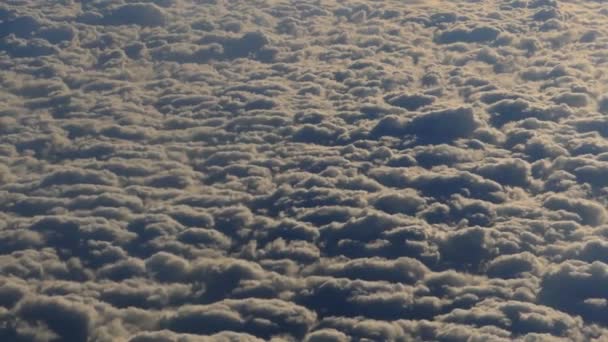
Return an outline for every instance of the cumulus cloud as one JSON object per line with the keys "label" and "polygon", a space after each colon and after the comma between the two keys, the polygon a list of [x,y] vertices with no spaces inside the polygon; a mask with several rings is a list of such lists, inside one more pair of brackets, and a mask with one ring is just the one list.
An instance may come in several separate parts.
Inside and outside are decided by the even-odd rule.
{"label": "cumulus cloud", "polygon": [[607,12],[600,1],[533,0],[525,1],[360,1],[130,0],[46,1],[23,0],[0,3],[0,341],[120,341],[143,342],[212,341],[597,341],[608,340],[608,242],[608,177],[608,105],[605,43]]}
{"label": "cumulus cloud", "polygon": [[373,137],[390,136],[400,136],[413,135],[422,143],[435,143],[450,142],[456,139],[470,137],[479,125],[471,108],[462,107],[460,108],[443,110],[424,113],[409,120],[404,121],[397,117],[393,116],[389,116],[380,120],[370,133]]}

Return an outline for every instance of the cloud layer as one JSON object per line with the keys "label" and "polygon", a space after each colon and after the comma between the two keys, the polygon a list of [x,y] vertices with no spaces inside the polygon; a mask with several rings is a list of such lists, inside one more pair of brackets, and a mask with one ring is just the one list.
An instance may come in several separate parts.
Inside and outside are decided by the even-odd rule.
{"label": "cloud layer", "polygon": [[600,341],[608,338],[608,191],[608,144],[606,51],[608,13],[598,1],[331,1],[125,0],[59,1],[5,1],[0,10],[0,341],[101,341],[160,342],[195,341]]}

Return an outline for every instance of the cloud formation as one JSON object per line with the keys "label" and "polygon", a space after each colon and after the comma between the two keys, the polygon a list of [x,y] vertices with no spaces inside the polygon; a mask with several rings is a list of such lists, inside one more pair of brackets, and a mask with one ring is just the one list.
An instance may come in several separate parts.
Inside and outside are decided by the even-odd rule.
{"label": "cloud formation", "polygon": [[121,0],[62,1],[5,1],[0,6],[0,341],[121,341],[138,342],[219,341],[602,341],[608,339],[608,215],[606,211],[608,158],[608,105],[605,43],[608,12],[599,1],[333,1]]}

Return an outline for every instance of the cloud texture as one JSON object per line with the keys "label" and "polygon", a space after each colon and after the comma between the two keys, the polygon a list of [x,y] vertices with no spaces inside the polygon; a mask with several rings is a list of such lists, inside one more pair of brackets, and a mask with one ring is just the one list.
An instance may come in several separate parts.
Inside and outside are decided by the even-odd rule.
{"label": "cloud texture", "polygon": [[100,341],[161,342],[208,341],[600,341],[608,339],[608,180],[608,136],[607,11],[599,1],[418,1],[41,0],[2,2],[0,15],[0,341]]}

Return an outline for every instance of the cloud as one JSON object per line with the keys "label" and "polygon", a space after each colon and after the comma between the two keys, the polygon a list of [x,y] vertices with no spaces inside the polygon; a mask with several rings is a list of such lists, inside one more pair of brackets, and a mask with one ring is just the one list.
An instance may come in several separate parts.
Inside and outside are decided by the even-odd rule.
{"label": "cloud", "polygon": [[383,280],[402,283],[414,283],[424,277],[428,270],[424,265],[417,260],[409,258],[399,258],[392,260],[384,260],[376,258],[366,258],[361,260],[356,259],[345,262],[340,262],[340,260],[328,260],[322,265],[315,265],[311,271],[314,274],[324,274],[354,279],[373,280]]}
{"label": "cloud", "polygon": [[608,338],[605,282],[608,229],[605,210],[608,163],[605,49],[607,11],[599,1],[386,1],[260,2],[212,0],[99,0],[80,2],[19,0],[0,3],[0,340],[15,341],[415,341],[602,341]]}
{"label": "cloud", "polygon": [[517,277],[520,273],[527,272],[534,273],[539,272],[542,264],[534,255],[528,252],[525,252],[517,254],[498,256],[489,263],[488,262],[487,275],[503,278]]}
{"label": "cloud", "polygon": [[435,101],[435,97],[419,94],[414,94],[410,95],[406,94],[397,95],[384,97],[389,104],[399,107],[412,111],[431,104]]}
{"label": "cloud", "polygon": [[[590,264],[579,261],[568,261],[554,266],[549,270],[543,278],[541,285],[541,290],[538,295],[539,301],[555,307],[568,313],[580,315],[586,320],[602,324],[602,317],[606,307],[600,299],[604,297],[602,286],[605,280],[604,271],[607,265],[597,261]],[[565,288],[570,289],[572,295],[566,296],[560,291]]]}
{"label": "cloud", "polygon": [[551,121],[570,116],[570,111],[568,107],[560,106],[549,106],[549,108],[538,108],[523,100],[510,100],[506,99],[498,102],[489,107],[488,110],[492,116],[492,122],[494,125],[501,126],[508,122],[523,120],[527,118],[536,118],[540,120],[547,120]]}
{"label": "cloud", "polygon": [[494,41],[498,36],[501,31],[493,27],[481,26],[479,27],[475,27],[471,29],[461,28],[457,28],[441,32],[435,39],[436,42],[440,44],[450,44],[458,42],[479,43]]}
{"label": "cloud", "polygon": [[165,24],[167,20],[166,15],[162,9],[155,4],[142,2],[143,3],[134,3],[119,5],[114,7],[110,7],[100,20],[100,24],[105,25],[133,25],[148,26],[152,27],[157,26],[161,26]]}
{"label": "cloud", "polygon": [[422,143],[438,143],[449,142],[459,138],[463,138],[470,137],[479,126],[479,122],[476,120],[472,109],[464,107],[459,108],[443,110],[425,113],[412,119],[407,121],[403,121],[394,116],[388,116],[379,121],[370,133],[373,137],[414,135]]}
{"label": "cloud", "polygon": [[544,205],[546,207],[553,210],[559,210],[561,209],[572,212],[578,215],[581,222],[585,224],[596,225],[603,224],[606,220],[606,213],[603,207],[596,203],[583,199],[568,199],[567,197],[557,196],[551,196],[545,200]]}
{"label": "cloud", "polygon": [[93,315],[83,304],[77,303],[71,303],[67,300],[62,298],[47,297],[39,296],[40,297],[29,298],[20,303],[16,310],[16,314],[22,319],[32,324],[41,323],[45,325],[54,333],[61,338],[67,340],[87,340],[92,323]]}
{"label": "cloud", "polygon": [[230,341],[235,340],[253,342],[264,341],[249,334],[244,333],[226,332],[221,332],[216,334],[208,335],[181,334],[172,332],[168,330],[162,330],[157,332],[147,332],[139,333],[131,337],[130,342],[172,342],[176,341],[195,342],[224,341]]}
{"label": "cloud", "polygon": [[225,330],[254,333],[255,335],[267,338],[278,333],[290,333],[297,337],[303,337],[310,328],[315,319],[315,315],[302,307],[276,299],[269,300],[252,298],[244,300],[225,300],[209,306],[187,306],[180,309],[174,314],[161,320],[161,325],[169,328],[174,331],[199,334],[216,333]]}
{"label": "cloud", "polygon": [[506,160],[493,164],[487,164],[480,166],[477,170],[477,172],[486,178],[491,179],[505,185],[522,186],[526,186],[530,184],[531,180],[531,169],[528,163],[520,159],[515,159],[513,160]]}
{"label": "cloud", "polygon": [[413,215],[419,210],[423,208],[426,203],[425,199],[421,197],[415,192],[407,192],[403,193],[397,192],[392,193],[384,193],[375,198],[373,202],[375,207],[378,209],[391,214],[401,213]]}

